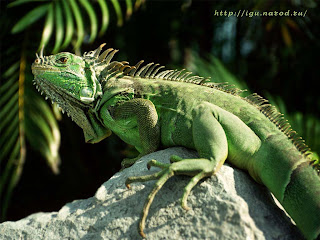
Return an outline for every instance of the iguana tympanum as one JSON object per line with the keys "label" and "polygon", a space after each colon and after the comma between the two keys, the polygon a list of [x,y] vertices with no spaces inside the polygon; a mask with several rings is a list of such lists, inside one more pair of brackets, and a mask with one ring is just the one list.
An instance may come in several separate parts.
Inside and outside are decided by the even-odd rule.
{"label": "iguana tympanum", "polygon": [[131,67],[127,62],[110,61],[118,50],[108,49],[101,54],[103,43],[96,50],[85,53],[82,57],[65,52],[43,57],[43,48],[32,65],[32,70],[35,77],[34,82],[39,91],[44,92],[46,96],[56,103],[83,129],[86,142],[96,143],[107,137],[113,132],[127,143],[133,145],[140,153],[136,159],[125,161],[124,165],[129,165],[142,156],[155,151],[160,147],[183,146],[197,151],[200,157],[195,159],[183,159],[178,156],[171,156],[171,164],[164,164],[153,160],[148,163],[148,169],[152,166],[162,169],[155,174],[128,178],[126,184],[129,189],[131,183],[158,179],[144,206],[139,225],[139,233],[144,236],[144,227],[149,208],[156,194],[169,178],[175,175],[187,175],[192,177],[182,196],[182,208],[188,209],[187,198],[192,188],[202,179],[216,173],[226,160],[235,166],[248,171],[254,180],[265,185],[272,192],[295,222],[307,239],[315,239],[320,236],[320,189],[319,164],[309,158],[309,149],[291,128],[289,124],[275,108],[257,94],[241,97],[240,90],[227,86],[213,83],[202,77],[194,76],[184,70],[161,70],[162,66],[152,63],[141,66],[143,60]]}

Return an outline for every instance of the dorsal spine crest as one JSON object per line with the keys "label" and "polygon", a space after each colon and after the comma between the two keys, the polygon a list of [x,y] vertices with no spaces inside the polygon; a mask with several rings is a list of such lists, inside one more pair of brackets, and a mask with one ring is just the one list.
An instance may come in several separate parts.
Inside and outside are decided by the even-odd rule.
{"label": "dorsal spine crest", "polygon": [[[101,44],[96,50],[84,54],[83,57],[89,61],[94,61],[94,65],[97,67],[105,66],[100,75],[101,83],[103,89],[108,79],[113,77],[126,76],[153,79],[184,82],[199,85],[216,89],[233,95],[238,96],[257,108],[289,138],[297,149],[304,157],[308,157],[310,154],[310,148],[306,145],[304,140],[294,131],[292,129],[290,124],[279,111],[266,100],[258,94],[254,93],[245,97],[241,97],[240,94],[247,90],[241,90],[235,87],[226,83],[216,83],[210,82],[210,78],[206,78],[192,75],[192,72],[189,72],[184,69],[180,70],[165,70],[159,71],[165,67],[159,64],[149,63],[143,66],[144,60],[139,61],[135,66],[130,66],[128,62],[124,61],[123,62],[111,61],[114,55],[119,51],[112,48],[107,49],[100,55],[102,48],[105,44]],[[320,165],[318,161],[309,159],[311,164],[319,174],[320,169]]]}

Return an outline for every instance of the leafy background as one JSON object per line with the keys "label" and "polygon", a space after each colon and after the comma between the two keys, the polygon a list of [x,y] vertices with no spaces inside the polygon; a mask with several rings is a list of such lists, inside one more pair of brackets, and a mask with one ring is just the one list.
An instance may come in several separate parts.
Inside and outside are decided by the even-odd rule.
{"label": "leafy background", "polygon": [[[64,204],[75,199],[87,198],[93,195],[98,187],[120,169],[121,159],[135,155],[132,146],[128,146],[113,135],[99,144],[85,144],[82,130],[69,119],[60,113],[56,106],[48,102],[37,92],[32,84],[33,78],[30,67],[35,58],[35,54],[43,44],[47,55],[61,51],[69,51],[78,54],[97,48],[100,44],[106,42],[107,46],[121,50],[115,58],[125,60],[133,64],[142,59],[148,62],[157,62],[171,68],[186,68],[202,76],[210,76],[214,82],[228,82],[251,92],[256,92],[267,98],[280,109],[296,131],[302,135],[317,157],[316,152],[320,152],[320,122],[320,103],[318,85],[320,69],[318,65],[320,53],[319,38],[320,13],[316,1],[310,0],[199,1],[183,0],[178,1],[128,0],[60,0],[52,1],[16,0],[14,1],[0,1],[0,75],[1,79],[0,92],[0,206],[1,220],[17,220],[37,211],[56,211]],[[307,12],[305,17],[235,17],[215,16],[216,11],[235,11],[241,10],[256,11],[295,11]]]}

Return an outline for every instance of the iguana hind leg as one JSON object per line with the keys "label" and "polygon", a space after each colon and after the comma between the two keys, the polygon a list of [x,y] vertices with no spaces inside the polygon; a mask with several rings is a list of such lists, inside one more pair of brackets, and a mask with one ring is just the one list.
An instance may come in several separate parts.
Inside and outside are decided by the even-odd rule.
{"label": "iguana hind leg", "polygon": [[141,182],[158,179],[153,189],[149,195],[145,203],[139,225],[139,233],[145,238],[144,230],[146,217],[147,217],[150,206],[156,194],[170,177],[177,175],[185,175],[194,176],[186,187],[182,199],[182,206],[186,209],[188,209],[186,202],[188,196],[193,186],[204,177],[210,176],[222,166],[227,156],[227,140],[223,129],[217,120],[210,111],[204,111],[198,108],[193,112],[193,133],[195,145],[199,146],[198,152],[201,156],[205,154],[206,158],[194,159],[180,159],[176,156],[172,156],[172,164],[163,164],[153,160],[148,163],[148,167],[153,166],[163,168],[160,172],[150,175],[138,177],[129,177],[126,182],[127,187],[130,187],[129,183],[137,182]]}
{"label": "iguana hind leg", "polygon": [[[195,148],[199,154],[201,158],[183,159],[177,156],[171,156],[171,164],[166,164],[158,162],[154,160],[149,161],[148,168],[152,166],[161,168],[162,170],[154,174],[145,176],[135,177],[129,177],[126,182],[128,188],[130,183],[137,182],[141,182],[158,179],[153,189],[149,195],[145,203],[139,225],[139,233],[145,238],[144,230],[146,218],[152,202],[156,194],[170,177],[177,175],[185,175],[192,176],[192,178],[185,188],[183,194],[181,201],[182,207],[187,210],[187,199],[190,192],[195,185],[202,179],[216,173],[224,163],[228,155],[228,151],[232,150],[234,147],[238,147],[237,152],[248,153],[247,156],[255,152],[253,148],[258,148],[260,143],[259,139],[248,126],[247,126],[236,116],[210,103],[205,102],[194,109],[192,115],[192,135]],[[236,139],[239,134],[244,135],[248,142],[247,144],[237,141],[239,145],[227,140],[227,135]],[[184,137],[180,133],[178,137]]]}

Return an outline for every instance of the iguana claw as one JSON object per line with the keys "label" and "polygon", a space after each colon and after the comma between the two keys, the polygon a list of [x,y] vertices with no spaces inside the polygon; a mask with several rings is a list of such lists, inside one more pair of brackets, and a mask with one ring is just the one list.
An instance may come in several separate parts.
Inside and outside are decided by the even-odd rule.
{"label": "iguana claw", "polygon": [[[179,167],[188,164],[193,159],[183,159],[177,156],[172,156],[171,159],[174,162],[171,164],[166,164],[153,160],[149,161],[147,166],[149,170],[152,166],[157,167],[163,169],[158,172],[150,175],[141,176],[137,177],[128,177],[125,183],[128,189],[130,188],[130,184],[134,182],[143,182],[158,179],[154,187],[151,192],[148,196],[144,205],[142,213],[139,224],[139,232],[142,237],[146,237],[144,231],[146,219],[151,205],[155,196],[157,193],[167,181],[170,178],[176,174],[174,173],[179,173]],[[186,210],[191,209],[187,205],[187,199],[190,192],[193,187],[203,178],[211,174],[207,171],[201,171],[193,177],[185,188],[183,194],[181,203],[182,207]],[[184,160],[189,162],[188,163],[180,164]]]}

